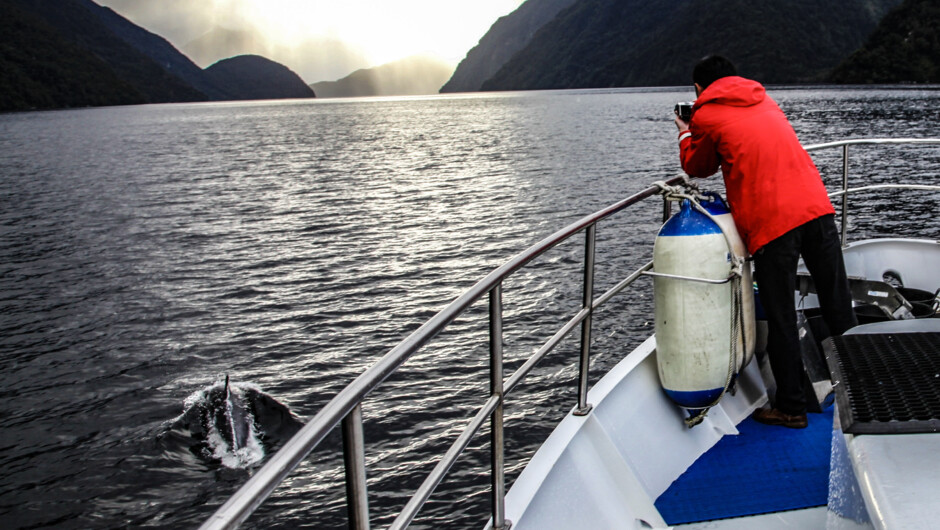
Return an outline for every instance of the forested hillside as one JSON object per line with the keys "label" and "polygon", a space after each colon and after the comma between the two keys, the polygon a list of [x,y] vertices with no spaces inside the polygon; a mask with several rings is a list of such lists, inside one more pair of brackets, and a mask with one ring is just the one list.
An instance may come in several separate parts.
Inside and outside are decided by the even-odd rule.
{"label": "forested hillside", "polygon": [[224,86],[231,92],[239,95],[240,99],[315,98],[314,91],[298,76],[285,66],[257,55],[242,55],[219,61],[205,69],[206,74],[219,86]]}
{"label": "forested hillside", "polygon": [[474,48],[469,51],[466,56],[459,64],[449,81],[440,89],[441,93],[475,91],[480,89],[483,83],[498,71],[514,54],[527,45],[538,30],[551,20],[563,9],[573,4],[576,0],[528,0],[513,12],[497,20]]}
{"label": "forested hillside", "polygon": [[829,80],[839,83],[940,83],[940,3],[936,0],[905,0],[903,4],[888,14],[863,47],[837,68]]}
{"label": "forested hillside", "polygon": [[823,81],[831,69],[861,45],[887,11],[898,4],[900,0],[844,0],[840,2],[819,2],[815,0],[773,0],[762,2],[739,0],[713,0],[706,2],[663,0],[578,0],[535,34],[531,41],[482,86],[484,90],[496,90],[681,85],[690,83],[690,70],[698,58],[710,53],[724,54],[736,62],[743,74],[767,83],[790,83]]}
{"label": "forested hillside", "polygon": [[[72,99],[79,102],[83,97],[85,83],[78,80],[88,79],[80,65],[70,63],[54,50],[71,51],[97,60],[111,72],[106,77],[121,80],[115,86],[129,85],[146,102],[197,101],[206,100],[207,96],[164,69],[158,64],[112,33],[95,13],[95,9],[105,9],[87,0],[0,0],[0,17],[7,18],[6,13],[19,12],[24,15],[16,18],[26,24],[20,27],[25,31],[40,31],[47,34],[54,34],[53,40],[31,38],[21,32],[1,37],[7,42],[2,56],[19,53],[28,55],[33,49],[46,49],[45,64],[74,80],[63,84],[73,92]],[[61,92],[63,88],[40,76],[34,76],[29,80],[35,85],[41,87],[41,91]],[[94,90],[100,94],[103,81],[93,81]],[[122,97],[109,105],[127,101]],[[88,105],[100,103],[92,103],[96,98],[90,98]]]}
{"label": "forested hillside", "polygon": [[[65,40],[52,28],[37,17],[8,4],[0,17],[0,111],[36,108],[53,108],[92,105],[144,103],[146,99],[137,89],[117,77],[107,64],[84,49]],[[33,43],[30,47],[21,46],[23,42]]]}
{"label": "forested hillside", "polygon": [[113,11],[90,0],[0,0],[0,111],[129,104],[272,98],[313,97],[313,93],[298,76],[283,66],[261,58],[233,61],[210,72],[199,68],[164,39],[132,23]]}

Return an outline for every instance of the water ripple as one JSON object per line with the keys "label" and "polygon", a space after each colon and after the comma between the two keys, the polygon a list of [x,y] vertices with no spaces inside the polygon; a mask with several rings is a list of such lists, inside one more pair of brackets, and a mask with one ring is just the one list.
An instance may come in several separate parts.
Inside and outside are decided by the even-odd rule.
{"label": "water ripple", "polygon": [[[689,90],[500,94],[422,99],[162,105],[0,115],[0,398],[0,460],[7,470],[0,480],[0,516],[7,527],[108,528],[126,526],[196,526],[249,475],[205,461],[182,445],[160,445],[157,437],[182,410],[183,399],[224,375],[257,385],[307,419],[348,382],[494,267],[566,224],[679,171],[669,111]],[[483,300],[411,359],[364,406],[373,525],[387,524],[463,426],[488,392],[487,307]],[[787,90],[772,91],[807,144],[852,135],[938,135],[937,124],[925,110],[940,107],[936,90]],[[516,368],[580,306],[582,236],[556,248],[504,284],[506,372]],[[507,406],[507,471],[511,481],[575,398],[577,337],[567,338],[522,384]],[[334,432],[254,516],[248,526],[278,528],[346,526],[339,435]],[[415,527],[477,527],[487,518],[487,433],[480,435],[420,515]],[[626,212],[598,229],[598,293],[649,260],[660,211]],[[651,297],[638,291],[615,299],[595,315],[593,381],[650,333]],[[889,209],[885,197],[873,196],[850,223],[862,235],[915,232],[940,239],[936,218],[940,197],[927,194],[914,209]],[[888,165],[875,150],[857,149],[857,176],[887,182],[911,171],[937,185],[939,157]],[[816,157],[828,183],[841,179],[841,166],[832,155]]]}

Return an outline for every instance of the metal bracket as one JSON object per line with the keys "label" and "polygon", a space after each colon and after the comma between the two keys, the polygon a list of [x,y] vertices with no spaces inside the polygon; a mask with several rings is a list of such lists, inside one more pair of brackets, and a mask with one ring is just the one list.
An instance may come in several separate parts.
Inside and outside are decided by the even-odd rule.
{"label": "metal bracket", "polygon": [[587,416],[591,412],[593,408],[592,404],[588,403],[585,407],[576,409],[571,413],[575,416]]}
{"label": "metal bracket", "polygon": [[[853,301],[864,304],[877,306],[886,315],[893,320],[905,320],[914,318],[913,307],[893,286],[884,282],[855,277],[848,277],[849,285]],[[808,293],[816,293],[814,282],[810,275],[803,273],[798,273],[799,292],[804,296]]]}

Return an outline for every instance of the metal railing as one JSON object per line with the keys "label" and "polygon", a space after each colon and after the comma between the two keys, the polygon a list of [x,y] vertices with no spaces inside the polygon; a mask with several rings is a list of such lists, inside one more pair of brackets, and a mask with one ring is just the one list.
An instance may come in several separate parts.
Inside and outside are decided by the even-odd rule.
{"label": "metal railing", "polygon": [[849,170],[849,145],[904,144],[925,144],[940,145],[940,139],[932,138],[922,139],[857,139],[810,145],[804,148],[809,152],[833,148],[842,147],[842,190],[830,193],[830,197],[841,197],[841,237],[842,245],[846,246],[847,238],[848,216],[849,211],[848,202],[848,195],[855,192],[879,189],[910,189],[938,191],[940,187],[925,185],[890,184],[876,185],[853,188],[848,188]]}
{"label": "metal railing", "polygon": [[[337,425],[342,424],[348,511],[350,528],[369,529],[361,402],[417,351],[483,296],[489,296],[490,395],[404,507],[390,527],[398,529],[407,527],[459,457],[489,418],[491,429],[491,487],[493,528],[506,529],[510,524],[505,517],[505,489],[503,443],[503,406],[505,398],[547,354],[553,350],[576,326],[581,325],[577,414],[588,414],[592,406],[587,402],[592,313],[653,267],[649,262],[596,299],[593,295],[596,226],[598,222],[660,192],[660,186],[652,186],[634,195],[575,222],[544,239],[493,271],[416,330],[341,391],[309,422],[294,436],[202,525],[203,530],[235,528],[246,519]],[[502,285],[504,280],[539,256],[582,231],[585,235],[582,306],[580,310],[505,380],[503,372]],[[843,189],[833,195],[842,197],[843,237],[844,242],[848,208],[848,193],[874,188],[893,187],[940,190],[937,186],[899,186],[887,185],[848,189],[848,146],[861,144],[912,143],[940,144],[940,139],[906,140],[871,139],[845,141],[807,146],[807,151],[843,147]],[[665,183],[672,186],[679,183],[685,178],[676,176]],[[668,201],[664,201],[663,216],[668,219],[669,211]]]}
{"label": "metal railing", "polygon": [[[641,272],[650,268],[651,262],[597,298],[593,298],[596,224],[600,221],[660,192],[660,187],[652,186],[632,196],[575,222],[544,239],[493,271],[425,323],[342,390],[309,422],[294,436],[202,525],[203,530],[233,528],[244,521],[338,424],[342,424],[348,510],[351,528],[364,529],[369,527],[362,429],[361,402],[411,356],[477,301],[489,295],[490,396],[447,451],[392,524],[390,528],[404,528],[409,524],[460,455],[489,418],[491,427],[492,514],[495,528],[504,528],[503,401],[505,395],[513,390],[537,364],[580,323],[582,329],[578,385],[578,413],[586,414],[590,409],[587,399],[592,312],[638,278]],[[582,307],[573,317],[508,378],[504,380],[502,350],[502,284],[504,280],[539,256],[582,231],[586,233]],[[673,186],[682,181],[683,177],[675,177],[666,183]]]}

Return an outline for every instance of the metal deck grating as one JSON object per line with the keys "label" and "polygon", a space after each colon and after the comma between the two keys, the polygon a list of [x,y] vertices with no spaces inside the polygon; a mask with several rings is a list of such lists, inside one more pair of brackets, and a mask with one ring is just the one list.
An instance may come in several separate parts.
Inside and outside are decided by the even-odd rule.
{"label": "metal deck grating", "polygon": [[858,434],[913,433],[940,432],[940,333],[903,333],[899,334],[858,334],[829,338],[824,343],[827,360],[832,375],[843,432]]}

